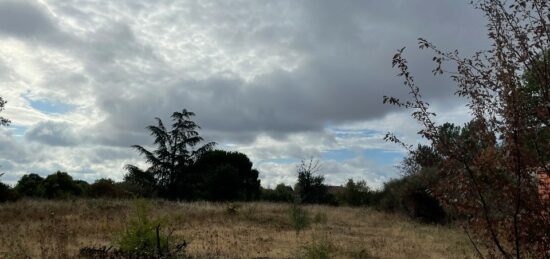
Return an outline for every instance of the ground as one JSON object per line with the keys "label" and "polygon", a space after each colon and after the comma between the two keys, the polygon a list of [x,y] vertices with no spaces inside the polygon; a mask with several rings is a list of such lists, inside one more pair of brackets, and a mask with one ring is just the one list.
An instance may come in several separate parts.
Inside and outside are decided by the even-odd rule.
{"label": "ground", "polygon": [[[184,240],[188,243],[187,254],[195,258],[297,258],[307,256],[307,251],[322,250],[329,253],[331,258],[474,258],[474,253],[466,236],[458,227],[420,224],[400,216],[380,212],[367,208],[332,207],[328,206],[304,206],[311,221],[310,226],[298,234],[293,226],[289,211],[291,206],[287,204],[257,203],[181,203],[154,200],[146,202],[150,204],[150,217],[160,219],[173,240],[180,241]],[[77,200],[68,201],[51,201],[25,200],[0,205],[0,258],[57,258],[61,255],[74,258],[82,247],[110,246],[135,214],[136,202],[131,200]]]}

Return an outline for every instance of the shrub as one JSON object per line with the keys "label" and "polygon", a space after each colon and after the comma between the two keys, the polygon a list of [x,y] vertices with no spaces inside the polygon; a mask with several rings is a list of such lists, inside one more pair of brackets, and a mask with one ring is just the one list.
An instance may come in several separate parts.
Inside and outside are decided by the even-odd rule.
{"label": "shrub", "polygon": [[11,187],[5,184],[0,182],[0,202],[13,201],[14,201],[17,199],[17,195],[16,194],[12,189]]}
{"label": "shrub", "polygon": [[151,220],[148,216],[150,210],[149,205],[144,201],[141,200],[136,202],[134,218],[130,220],[125,230],[118,234],[118,238],[116,242],[118,244],[120,252],[143,256],[153,256],[160,252],[168,250],[168,239],[165,235],[160,235],[159,230],[160,232],[161,221],[157,219]]}
{"label": "shrub", "polygon": [[31,197],[44,197],[45,193],[44,184],[44,178],[43,178],[37,174],[28,174],[22,176],[15,187],[16,192],[22,196]]}
{"label": "shrub", "polygon": [[325,237],[324,239],[318,240],[313,239],[312,243],[306,246],[302,247],[303,251],[303,258],[312,259],[326,259],[331,258],[332,246]]}
{"label": "shrub", "polygon": [[275,202],[293,202],[294,200],[294,192],[291,186],[289,186],[282,184],[278,184],[275,189],[261,189],[261,199],[266,201]]}
{"label": "shrub", "polygon": [[95,198],[103,197],[108,198],[119,198],[128,197],[129,195],[121,186],[110,179],[98,179],[92,184],[88,187],[87,196]]}
{"label": "shrub", "polygon": [[296,232],[297,235],[303,230],[307,228],[310,224],[310,220],[308,212],[296,204],[292,204],[289,210],[289,213],[291,221],[292,226]]}
{"label": "shrub", "polygon": [[59,171],[50,175],[44,180],[45,197],[52,199],[62,199],[71,197],[80,196],[83,192],[82,187],[77,184],[69,174]]}
{"label": "shrub", "polygon": [[429,223],[442,223],[447,219],[447,215],[437,199],[432,196],[430,192],[430,185],[432,184],[431,173],[429,170],[424,170],[421,174],[409,175],[397,180],[392,180],[384,184],[383,189],[372,196],[372,200],[377,208],[385,211],[402,213],[407,215],[412,218]]}
{"label": "shrub", "polygon": [[344,190],[341,194],[337,195],[338,201],[340,204],[344,204],[350,206],[356,206],[367,205],[370,201],[371,191],[367,185],[365,181],[361,181],[355,182],[351,179],[349,179],[345,186]]}

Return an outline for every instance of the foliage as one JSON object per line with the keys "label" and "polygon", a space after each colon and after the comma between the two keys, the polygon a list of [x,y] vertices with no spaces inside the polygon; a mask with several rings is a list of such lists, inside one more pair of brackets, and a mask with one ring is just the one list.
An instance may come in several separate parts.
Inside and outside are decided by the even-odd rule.
{"label": "foliage", "polygon": [[307,245],[302,247],[303,252],[303,256],[300,258],[315,259],[326,259],[331,258],[331,254],[333,249],[331,244],[328,242],[327,238],[325,238],[318,240],[314,239],[311,243]]}
{"label": "foliage", "polygon": [[16,192],[13,191],[13,190],[10,186],[0,182],[0,203],[10,201],[15,201],[17,198]]}
{"label": "foliage", "polygon": [[43,182],[44,188],[44,194],[46,198],[53,199],[62,199],[79,196],[83,194],[83,190],[73,179],[70,175],[65,172],[57,172],[46,177]]}
{"label": "foliage", "polygon": [[324,177],[321,175],[315,175],[320,169],[320,165],[318,160],[311,159],[308,161],[302,161],[297,170],[298,174],[298,180],[295,186],[295,190],[298,195],[300,203],[313,204],[321,204],[325,203],[334,204],[336,199],[328,192],[328,188],[324,183]]}
{"label": "foliage", "polygon": [[132,181],[138,185],[148,187],[152,185],[159,189],[162,196],[172,199],[181,199],[181,187],[187,182],[190,168],[199,156],[212,149],[215,143],[211,142],[197,148],[196,147],[203,139],[197,131],[200,127],[194,122],[191,119],[195,114],[184,109],[182,112],[174,112],[171,117],[173,123],[171,129],[167,129],[160,118],[156,118],[158,124],[146,127],[155,139],[156,150],[150,151],[139,145],[133,146],[138,152],[146,158],[146,162],[151,166],[144,171],[132,165],[127,165],[126,168],[128,172],[126,179]]}
{"label": "foliage", "polygon": [[294,230],[295,230],[297,235],[303,230],[310,226],[311,221],[308,212],[299,205],[294,203],[290,206],[289,210],[289,214],[291,221],[292,226]]}
{"label": "foliage", "polygon": [[367,185],[365,181],[354,182],[353,179],[349,179],[345,186],[344,190],[341,194],[337,195],[338,200],[339,204],[344,204],[350,206],[359,206],[366,205],[370,204],[371,194],[372,193],[370,189]]}
{"label": "foliage", "polygon": [[[1,116],[0,117],[0,126],[8,126],[10,124],[10,120],[7,119]],[[7,101],[5,101],[1,96],[0,99],[0,112],[2,112],[5,108],[5,104],[6,106]]]}
{"label": "foliage", "polygon": [[112,180],[103,178],[97,180],[87,188],[86,196],[94,198],[104,197],[105,198],[122,198],[130,196],[129,192],[123,189],[123,185],[118,184]]}
{"label": "foliage", "polygon": [[[539,171],[550,176],[550,134],[548,134],[550,122],[550,76],[548,53],[550,46],[550,5],[545,0],[478,0],[473,2],[474,7],[482,11],[487,19],[488,35],[493,44],[489,50],[476,52],[471,58],[462,58],[457,51],[444,52],[427,40],[419,39],[419,48],[432,50],[435,54],[434,60],[435,64],[434,75],[447,74],[457,83],[457,96],[466,98],[467,105],[474,119],[462,128],[449,124],[439,125],[432,119],[435,115],[424,100],[410,72],[402,49],[393,57],[393,66],[397,67],[405,85],[410,93],[411,99],[403,101],[392,97],[385,97],[383,101],[402,107],[413,109],[412,116],[422,127],[419,134],[430,142],[430,146],[440,155],[441,161],[437,166],[437,184],[431,193],[445,206],[467,217],[464,222],[465,230],[473,234],[472,243],[481,256],[485,250],[488,257],[519,258],[524,257],[545,258],[550,257],[550,219],[550,201],[539,196],[534,172]],[[386,136],[387,140],[404,144],[391,133]],[[444,67],[450,62],[458,71],[449,71]],[[487,249],[477,249],[482,245]]]}
{"label": "foliage", "polygon": [[36,174],[26,174],[28,175],[23,175],[17,183],[15,189],[20,195],[28,197],[44,197],[45,195],[44,178]]}
{"label": "foliage", "polygon": [[294,192],[291,186],[287,186],[287,185],[281,183],[276,186],[275,189],[261,189],[261,199],[266,201],[277,202],[287,202],[289,203],[294,201]]}
{"label": "foliage", "polygon": [[246,155],[238,152],[230,152],[219,150],[207,152],[200,156],[194,164],[193,168],[199,187],[196,193],[200,190],[203,196],[201,198],[212,201],[245,200],[253,200],[259,197],[260,180],[258,180],[259,172],[252,168],[252,163]]}
{"label": "foliage", "polygon": [[135,204],[134,218],[130,219],[126,229],[118,234],[116,242],[119,247],[119,251],[126,254],[130,254],[134,256],[161,257],[164,254],[170,253],[170,245],[169,235],[161,234],[161,226],[165,223],[159,219],[150,219],[148,214],[150,213],[150,206],[145,200],[138,200]]}

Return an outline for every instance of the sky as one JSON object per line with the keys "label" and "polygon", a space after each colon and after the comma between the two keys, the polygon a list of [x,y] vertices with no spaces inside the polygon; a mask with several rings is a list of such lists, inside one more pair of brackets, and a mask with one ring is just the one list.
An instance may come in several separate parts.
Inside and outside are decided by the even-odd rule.
{"label": "sky", "polygon": [[463,101],[454,96],[454,84],[447,77],[433,77],[433,53],[417,49],[417,37],[426,38],[445,50],[459,50],[465,57],[488,46],[483,17],[464,0],[386,0],[382,1],[280,0],[203,0],[120,0],[114,1],[70,0],[0,1],[0,95],[9,102],[1,115],[12,120],[11,126],[0,128],[0,172],[5,173],[1,180],[13,184],[24,174],[35,173],[45,176],[58,170],[68,172],[75,178],[91,182],[99,178],[123,179],[125,164],[147,165],[130,146],[137,144],[151,147],[153,141],[145,127],[154,123],[155,116],[167,120],[172,112],[186,109],[196,113],[195,121],[202,127],[201,134],[206,140],[218,142],[218,148],[245,153],[259,170],[263,187],[272,187],[279,183],[292,184],[296,181],[296,166],[302,159],[321,159],[321,171],[328,184],[341,185],[350,178],[366,181],[373,189],[400,175],[396,167],[406,152],[396,144],[382,141],[386,132],[393,132],[410,145],[421,142],[416,133],[419,129],[409,112],[381,103],[384,95],[406,98],[407,92],[390,61],[398,48],[407,47],[405,54],[424,96],[438,116],[438,121],[467,122],[469,115]]}

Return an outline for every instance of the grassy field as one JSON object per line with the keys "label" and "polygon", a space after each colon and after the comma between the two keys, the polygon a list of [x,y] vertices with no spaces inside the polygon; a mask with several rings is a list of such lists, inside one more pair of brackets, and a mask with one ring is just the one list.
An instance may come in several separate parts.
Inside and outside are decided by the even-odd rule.
{"label": "grassy field", "polygon": [[[150,218],[160,218],[175,239],[188,241],[187,253],[194,258],[298,258],[307,256],[307,251],[323,249],[329,252],[331,258],[473,258],[474,254],[465,235],[458,228],[418,224],[400,216],[387,214],[364,208],[313,206],[304,207],[311,219],[311,225],[298,234],[293,227],[288,204],[252,203],[221,204],[217,203],[180,203],[161,201],[150,201]],[[60,201],[38,201],[25,200],[0,205],[0,258],[7,258],[58,258],[60,254],[66,257],[76,257],[81,247],[98,246],[109,246],[119,231],[123,230],[134,213],[135,205],[134,201],[88,200]]]}

